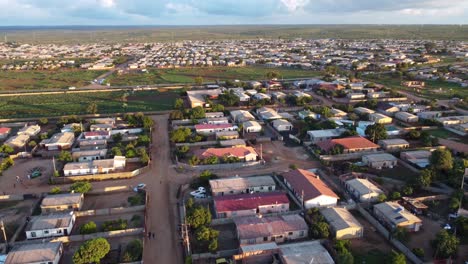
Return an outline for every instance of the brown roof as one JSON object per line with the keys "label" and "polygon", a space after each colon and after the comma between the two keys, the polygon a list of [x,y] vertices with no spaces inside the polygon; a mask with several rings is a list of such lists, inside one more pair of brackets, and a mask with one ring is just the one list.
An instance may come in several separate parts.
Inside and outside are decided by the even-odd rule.
{"label": "brown roof", "polygon": [[260,218],[255,216],[251,217],[242,217],[234,219],[240,239],[250,239],[262,237],[270,237],[268,236],[283,234],[287,232],[299,231],[309,229],[304,219],[299,215],[295,214],[293,215],[285,215],[265,217]]}
{"label": "brown roof", "polygon": [[333,192],[323,181],[319,179],[317,175],[309,171],[304,170],[300,169],[296,169],[283,174],[283,176],[288,183],[294,188],[296,192],[303,192],[304,197],[302,198],[305,200],[313,199],[322,195],[324,195],[332,197],[339,198],[338,195]]}
{"label": "brown roof", "polygon": [[61,254],[60,251],[62,244],[61,242],[50,242],[46,243],[41,243],[29,244],[15,245],[11,251],[9,252],[5,261],[5,264],[35,263],[44,262],[53,262],[57,254]]}
{"label": "brown roof", "polygon": [[254,148],[250,147],[246,147],[242,146],[243,147],[222,148],[215,148],[201,149],[194,152],[195,155],[201,158],[206,158],[212,156],[222,157],[225,156],[234,156],[239,158],[243,158],[249,154],[253,154],[257,155],[257,154]]}
{"label": "brown roof", "polygon": [[351,136],[353,137],[349,137],[338,139],[333,139],[316,143],[317,146],[326,151],[330,150],[333,146],[338,145],[340,145],[349,150],[356,149],[378,148],[379,146],[376,144],[367,139],[360,136]]}

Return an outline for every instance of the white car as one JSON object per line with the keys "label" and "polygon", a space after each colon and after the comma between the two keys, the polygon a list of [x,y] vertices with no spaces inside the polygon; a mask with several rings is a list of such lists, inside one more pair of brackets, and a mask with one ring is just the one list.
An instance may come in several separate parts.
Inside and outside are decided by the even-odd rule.
{"label": "white car", "polygon": [[190,192],[190,196],[191,195],[196,198],[205,198],[206,196],[206,189],[203,187],[199,187],[197,190]]}
{"label": "white car", "polygon": [[132,189],[136,192],[138,192],[145,189],[146,188],[146,184],[142,183],[139,184],[135,187]]}

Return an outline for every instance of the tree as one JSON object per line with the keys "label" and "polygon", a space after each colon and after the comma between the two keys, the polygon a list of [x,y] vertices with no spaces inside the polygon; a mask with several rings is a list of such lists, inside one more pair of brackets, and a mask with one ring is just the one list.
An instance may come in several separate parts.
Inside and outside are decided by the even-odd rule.
{"label": "tree", "polygon": [[183,99],[179,98],[177,98],[174,103],[174,109],[175,109],[178,110],[176,109],[180,110],[184,108],[184,103]]}
{"label": "tree", "polygon": [[278,72],[274,71],[271,71],[267,72],[265,76],[266,76],[267,79],[272,79],[277,78],[281,75]]}
{"label": "tree", "polygon": [[209,241],[215,239],[217,239],[219,235],[219,231],[206,226],[202,226],[196,230],[195,236],[197,241]]}
{"label": "tree", "polygon": [[393,200],[397,200],[401,198],[401,196],[400,192],[395,192],[397,191],[393,192],[392,192],[390,196],[390,199]]}
{"label": "tree", "polygon": [[225,108],[222,104],[212,104],[211,107],[211,111],[214,112],[222,112],[226,109]]}
{"label": "tree", "polygon": [[48,124],[48,119],[46,118],[40,118],[39,121],[40,126],[41,125],[45,125]]}
{"label": "tree", "polygon": [[413,130],[409,132],[407,136],[408,136],[409,139],[419,139],[421,137],[421,133],[420,132],[416,130]]}
{"label": "tree", "polygon": [[437,234],[435,239],[432,244],[434,249],[435,249],[435,257],[443,259],[448,258],[456,254],[459,243],[459,242],[458,238],[454,235],[453,234],[449,234],[446,229],[445,231],[444,229]]}
{"label": "tree", "polygon": [[416,256],[420,258],[424,258],[425,253],[423,248],[413,248],[412,251]]}
{"label": "tree", "polygon": [[122,156],[122,152],[120,148],[116,146],[117,147],[113,147],[111,150],[111,154],[114,156]]}
{"label": "tree", "polygon": [[317,222],[312,224],[311,228],[311,232],[312,236],[313,237],[317,239],[328,238],[330,234],[329,230],[329,226],[326,222],[320,221],[322,222]]}
{"label": "tree", "polygon": [[393,250],[392,251],[390,255],[390,258],[388,262],[390,264],[406,264],[406,258],[404,254],[403,253],[399,253]]}
{"label": "tree", "polygon": [[450,151],[446,149],[438,149],[434,151],[433,151],[430,158],[430,164],[437,170],[446,172],[452,169],[453,165],[453,160],[452,155]]}
{"label": "tree", "polygon": [[208,208],[201,206],[197,206],[199,207],[196,207],[191,210],[190,211],[187,216],[187,222],[192,228],[196,229],[201,226],[208,225],[211,223],[212,216]]}
{"label": "tree", "polygon": [[36,147],[37,144],[36,141],[33,140],[29,142],[28,145],[28,146],[32,148]]}
{"label": "tree", "polygon": [[191,130],[188,128],[179,128],[171,132],[170,136],[170,140],[174,143],[177,143],[186,142],[188,137],[192,134]]}
{"label": "tree", "polygon": [[138,135],[137,144],[139,146],[149,146],[150,141],[150,137],[147,135],[140,135],[139,137]]}
{"label": "tree", "polygon": [[117,134],[112,135],[112,140],[114,143],[118,143],[122,141],[123,137],[121,133],[117,133]]}
{"label": "tree", "polygon": [[92,186],[90,182],[84,181],[79,181],[81,182],[76,182],[71,185],[69,189],[71,191],[73,191],[77,193],[86,193],[92,190]]}
{"label": "tree", "polygon": [[57,194],[61,193],[61,188],[57,186],[55,187],[53,187],[50,191],[49,193],[52,194]]}
{"label": "tree", "polygon": [[387,196],[386,195],[382,193],[383,194],[379,194],[377,198],[378,202],[385,202],[383,201],[387,200]]}
{"label": "tree", "polygon": [[195,78],[194,79],[195,84],[199,86],[203,84],[204,80],[203,77],[199,76]]}
{"label": "tree", "polygon": [[199,106],[196,107],[191,109],[189,114],[190,119],[198,119],[205,118],[206,114],[206,113],[203,107]]}
{"label": "tree", "polygon": [[86,111],[87,113],[92,114],[96,114],[98,111],[98,107],[96,103],[94,102],[92,102],[87,106]]}
{"label": "tree", "polygon": [[80,234],[84,235],[85,234],[89,234],[96,233],[97,231],[97,226],[95,222],[91,221],[86,223],[82,225],[81,225],[79,230]]}
{"label": "tree", "polygon": [[402,191],[403,194],[407,196],[411,195],[412,193],[413,195],[413,191],[414,191],[412,187],[410,186],[405,186]]}
{"label": "tree", "polygon": [[346,251],[338,252],[338,259],[337,263],[342,264],[354,264],[354,257],[351,252],[348,251],[350,250],[344,250]]}
{"label": "tree", "polygon": [[397,227],[393,232],[393,236],[398,240],[404,242],[406,242],[409,238],[408,232],[406,228],[402,227]]}
{"label": "tree", "polygon": [[237,104],[240,100],[240,99],[237,95],[236,96],[232,90],[228,91],[227,91],[221,94],[220,94],[218,98],[221,103],[226,106],[233,106]]}
{"label": "tree", "polygon": [[108,241],[104,238],[96,238],[87,241],[82,244],[73,256],[73,263],[78,264],[97,263],[109,253],[110,249],[110,245]]}
{"label": "tree", "polygon": [[1,146],[0,147],[0,152],[3,153],[10,154],[14,152],[14,149],[10,146],[5,144]]}
{"label": "tree", "polygon": [[57,159],[60,161],[65,162],[69,162],[73,161],[73,159],[71,153],[68,151],[66,151],[62,150],[59,154]]}
{"label": "tree", "polygon": [[376,124],[367,126],[365,132],[366,136],[374,143],[382,139],[386,139],[388,136],[387,131],[384,125],[382,124]]}
{"label": "tree", "polygon": [[218,240],[216,239],[212,239],[209,244],[208,246],[208,250],[211,252],[215,252],[218,248]]}
{"label": "tree", "polygon": [[146,165],[149,163],[150,159],[149,155],[148,154],[144,148],[140,148],[139,150],[138,148],[138,152],[142,163]]}
{"label": "tree", "polygon": [[419,187],[429,187],[433,181],[434,175],[433,171],[429,169],[422,169],[418,177],[416,182]]}
{"label": "tree", "polygon": [[143,247],[142,241],[139,239],[135,239],[130,242],[126,247],[123,257],[123,261],[126,262],[133,262],[141,260],[142,257]]}

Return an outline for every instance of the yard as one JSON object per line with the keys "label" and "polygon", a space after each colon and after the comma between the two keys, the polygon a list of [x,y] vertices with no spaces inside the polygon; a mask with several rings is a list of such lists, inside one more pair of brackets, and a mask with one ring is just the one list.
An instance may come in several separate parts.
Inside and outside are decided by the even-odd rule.
{"label": "yard", "polygon": [[[28,95],[0,97],[0,118],[15,118],[70,115],[89,114],[87,110],[88,106],[92,103],[97,104],[97,112],[103,114],[111,113],[128,112],[160,111],[172,109],[175,99],[180,95],[176,92],[142,91],[130,93],[122,91],[113,91],[109,92],[79,93],[71,93],[39,95]],[[124,94],[129,95],[123,100]]]}
{"label": "yard", "polygon": [[322,75],[318,71],[298,69],[278,68],[252,67],[196,67],[192,68],[164,69],[148,69],[147,73],[139,72],[132,72],[120,75],[115,73],[106,80],[113,86],[128,85],[145,85],[167,83],[193,83],[196,77],[203,77],[204,81],[229,80],[257,80],[266,79],[266,73],[273,71],[278,72],[281,78],[286,79],[291,78],[314,77]]}
{"label": "yard", "polygon": [[400,165],[397,165],[397,166],[391,169],[384,169],[377,171],[373,172],[369,172],[380,176],[394,179],[406,182],[411,180],[413,178],[418,176],[418,174]]}
{"label": "yard", "polygon": [[464,137],[462,137],[443,128],[440,128],[432,130],[427,130],[428,133],[433,136],[439,138],[451,140],[460,142],[461,143],[468,144],[468,138]]}
{"label": "yard", "polygon": [[98,76],[102,75],[105,71],[72,70],[60,69],[62,70],[38,71],[40,70],[22,71],[0,71],[0,90],[8,90],[10,91],[15,90],[50,89],[58,89],[72,87],[70,86],[81,87],[87,85]]}

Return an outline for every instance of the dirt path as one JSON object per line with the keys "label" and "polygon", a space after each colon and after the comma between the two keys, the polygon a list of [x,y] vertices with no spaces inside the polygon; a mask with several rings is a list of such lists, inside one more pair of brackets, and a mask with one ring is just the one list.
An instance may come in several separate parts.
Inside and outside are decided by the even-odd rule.
{"label": "dirt path", "polygon": [[149,195],[149,202],[147,206],[148,221],[147,222],[147,230],[156,233],[155,239],[145,240],[145,247],[143,259],[144,263],[183,263],[182,258],[181,249],[178,242],[179,237],[177,229],[177,201],[175,195],[177,188],[177,183],[172,180],[176,174],[171,164],[169,152],[168,127],[167,120],[168,116],[153,116],[155,123],[155,130],[153,133],[151,175],[145,179],[147,186],[147,192]]}

